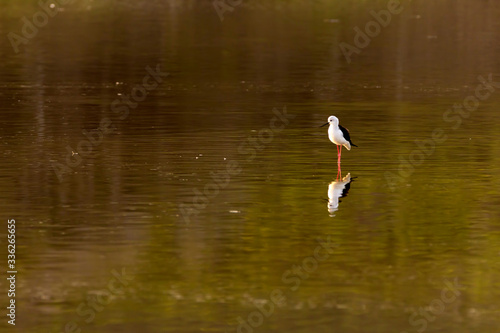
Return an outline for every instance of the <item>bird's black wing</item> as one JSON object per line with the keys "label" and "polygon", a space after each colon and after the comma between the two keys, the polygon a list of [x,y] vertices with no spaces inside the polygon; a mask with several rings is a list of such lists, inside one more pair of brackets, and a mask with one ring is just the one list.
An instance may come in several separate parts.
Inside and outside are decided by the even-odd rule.
{"label": "bird's black wing", "polygon": [[357,145],[356,145],[351,142],[350,135],[348,129],[345,128],[339,124],[339,127],[341,131],[342,132],[345,139],[353,146],[357,147]]}

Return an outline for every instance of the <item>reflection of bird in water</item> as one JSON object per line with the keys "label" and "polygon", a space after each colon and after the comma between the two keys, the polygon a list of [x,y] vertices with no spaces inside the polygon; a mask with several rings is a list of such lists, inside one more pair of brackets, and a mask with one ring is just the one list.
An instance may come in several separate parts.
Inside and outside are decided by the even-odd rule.
{"label": "reflection of bird in water", "polygon": [[352,180],[349,172],[345,177],[340,180],[333,181],[329,184],[328,191],[328,202],[327,207],[331,217],[334,217],[334,212],[338,210],[340,200],[339,199],[347,196],[350,186]]}
{"label": "reflection of bird in water", "polygon": [[333,115],[328,118],[328,122],[321,126],[321,127],[325,126],[329,124],[328,134],[330,141],[337,145],[338,159],[338,166],[340,170],[341,153],[342,147],[343,145],[348,151],[353,146],[358,147],[351,142],[349,131],[345,128],[339,124],[339,119]]}

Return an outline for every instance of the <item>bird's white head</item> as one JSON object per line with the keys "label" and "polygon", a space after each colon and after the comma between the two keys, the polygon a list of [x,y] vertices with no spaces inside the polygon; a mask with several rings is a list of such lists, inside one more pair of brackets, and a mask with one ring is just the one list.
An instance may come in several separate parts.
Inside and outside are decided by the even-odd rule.
{"label": "bird's white head", "polygon": [[328,123],[331,125],[336,126],[340,123],[339,122],[338,118],[332,115],[328,119]]}

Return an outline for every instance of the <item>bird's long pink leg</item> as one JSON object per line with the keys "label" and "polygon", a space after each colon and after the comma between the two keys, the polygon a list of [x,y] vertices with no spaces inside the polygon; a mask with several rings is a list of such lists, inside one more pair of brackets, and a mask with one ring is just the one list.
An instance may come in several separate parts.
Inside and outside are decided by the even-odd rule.
{"label": "bird's long pink leg", "polygon": [[338,167],[337,180],[340,175],[340,179],[341,177],[341,168],[340,157],[338,160]]}

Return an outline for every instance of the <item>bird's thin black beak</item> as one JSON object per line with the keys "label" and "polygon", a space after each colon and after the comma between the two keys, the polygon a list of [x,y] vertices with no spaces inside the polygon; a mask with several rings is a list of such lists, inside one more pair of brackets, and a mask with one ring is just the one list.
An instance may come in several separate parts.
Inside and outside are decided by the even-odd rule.
{"label": "bird's thin black beak", "polygon": [[319,127],[323,127],[329,124],[329,122],[328,122],[323,125]]}

